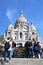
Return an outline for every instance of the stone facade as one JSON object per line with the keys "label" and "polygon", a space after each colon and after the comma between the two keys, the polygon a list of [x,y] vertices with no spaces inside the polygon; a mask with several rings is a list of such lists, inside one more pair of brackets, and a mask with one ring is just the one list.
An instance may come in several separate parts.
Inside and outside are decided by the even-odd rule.
{"label": "stone facade", "polygon": [[23,12],[22,10],[20,14],[20,15],[17,19],[14,26],[13,24],[12,26],[12,22],[11,20],[10,24],[7,29],[5,34],[4,35],[5,38],[14,38],[12,39],[16,42],[14,43],[22,43],[24,47],[25,42],[29,39],[31,38],[31,40],[34,39],[37,41],[40,41],[40,37],[39,34],[38,34],[36,29],[33,23],[31,21],[31,25],[29,25],[27,19],[24,17]]}

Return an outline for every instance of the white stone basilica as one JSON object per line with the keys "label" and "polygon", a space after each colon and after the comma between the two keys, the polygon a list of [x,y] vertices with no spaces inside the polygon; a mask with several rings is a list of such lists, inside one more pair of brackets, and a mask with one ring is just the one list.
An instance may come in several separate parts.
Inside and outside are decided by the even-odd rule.
{"label": "white stone basilica", "polygon": [[31,25],[28,25],[28,22],[26,18],[24,17],[23,12],[22,10],[20,14],[20,15],[16,21],[14,26],[13,27],[12,22],[11,20],[10,24],[7,29],[5,34],[5,38],[13,38],[13,40],[14,40],[16,44],[21,43],[22,43],[24,47],[25,42],[29,39],[32,39],[30,40],[35,39],[36,41],[40,41],[40,37],[39,34],[38,34],[36,29],[33,23],[31,21]]}

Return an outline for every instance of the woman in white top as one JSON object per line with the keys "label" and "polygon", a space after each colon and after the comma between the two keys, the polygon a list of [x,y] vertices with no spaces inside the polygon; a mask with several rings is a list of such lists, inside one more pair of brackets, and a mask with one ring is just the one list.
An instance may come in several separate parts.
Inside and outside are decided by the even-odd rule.
{"label": "woman in white top", "polygon": [[12,43],[13,39],[11,39],[10,42],[10,48],[8,49],[9,53],[9,59],[13,58],[12,57]]}

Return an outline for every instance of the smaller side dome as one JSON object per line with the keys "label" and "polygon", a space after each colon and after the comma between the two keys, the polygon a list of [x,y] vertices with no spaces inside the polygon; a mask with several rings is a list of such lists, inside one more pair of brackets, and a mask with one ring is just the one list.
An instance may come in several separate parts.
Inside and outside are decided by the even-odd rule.
{"label": "smaller side dome", "polygon": [[32,31],[36,31],[36,29],[32,21],[31,24],[31,29]]}

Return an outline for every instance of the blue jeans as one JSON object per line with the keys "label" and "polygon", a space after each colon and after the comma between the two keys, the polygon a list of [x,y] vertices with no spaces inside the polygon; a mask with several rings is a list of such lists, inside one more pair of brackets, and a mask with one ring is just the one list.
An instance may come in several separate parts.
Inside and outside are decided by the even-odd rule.
{"label": "blue jeans", "polygon": [[9,50],[10,54],[9,52],[10,56],[9,54],[9,59],[11,59],[14,51],[14,48],[12,48],[10,52]]}
{"label": "blue jeans", "polygon": [[29,48],[28,50],[28,54],[29,58],[33,58],[33,52],[32,48]]}
{"label": "blue jeans", "polygon": [[9,51],[5,51],[4,54],[4,60],[5,62],[8,55],[9,58]]}

